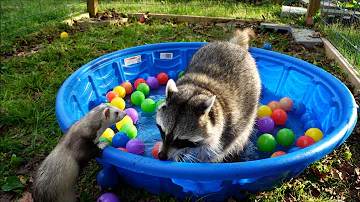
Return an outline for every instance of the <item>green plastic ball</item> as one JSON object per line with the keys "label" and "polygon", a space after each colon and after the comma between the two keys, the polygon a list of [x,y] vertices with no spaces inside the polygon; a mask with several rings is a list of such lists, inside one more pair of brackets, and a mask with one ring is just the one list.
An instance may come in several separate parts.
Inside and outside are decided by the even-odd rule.
{"label": "green plastic ball", "polygon": [[152,99],[148,98],[144,100],[141,104],[141,109],[145,112],[150,113],[154,111],[156,107],[156,105],[154,101]]}
{"label": "green plastic ball", "polygon": [[165,99],[161,99],[157,101],[156,104],[156,110],[159,106],[159,105],[165,101]]}
{"label": "green plastic ball", "polygon": [[107,138],[103,137],[101,137],[101,139],[100,137],[98,141],[101,142],[108,142],[108,146],[112,146],[112,141]]}
{"label": "green plastic ball", "polygon": [[131,102],[136,105],[140,105],[145,98],[145,94],[143,92],[139,91],[136,91],[132,93],[131,96]]}
{"label": "green plastic ball", "polygon": [[137,129],[133,124],[127,123],[128,124],[124,124],[121,128],[119,132],[123,132],[127,134],[131,140],[132,139],[135,138],[137,135]]}
{"label": "green plastic ball", "polygon": [[178,77],[179,79],[184,73],[184,71],[180,71],[182,72],[179,72]]}
{"label": "green plastic ball", "polygon": [[109,106],[114,106],[110,103],[104,103]]}
{"label": "green plastic ball", "polygon": [[144,93],[144,95],[148,95],[150,92],[150,88],[148,84],[144,83],[140,83],[137,87],[137,89],[136,87],[137,91],[140,91]]}
{"label": "green plastic ball", "polygon": [[257,145],[260,151],[265,152],[271,152],[275,149],[276,145],[276,140],[271,134],[265,133],[259,137],[257,141]]}
{"label": "green plastic ball", "polygon": [[295,135],[294,134],[291,130],[287,128],[284,128],[279,130],[276,136],[276,139],[279,144],[283,146],[289,146],[293,144],[291,143],[293,143],[295,139]]}

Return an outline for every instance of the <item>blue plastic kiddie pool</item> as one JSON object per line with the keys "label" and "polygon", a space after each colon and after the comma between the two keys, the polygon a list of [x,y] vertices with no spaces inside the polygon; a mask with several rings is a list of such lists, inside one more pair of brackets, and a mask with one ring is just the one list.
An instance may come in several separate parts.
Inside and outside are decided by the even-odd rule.
{"label": "blue plastic kiddie pool", "polygon": [[[202,197],[206,200],[223,200],[230,196],[241,198],[245,196],[246,192],[256,192],[270,189],[279,185],[285,180],[296,177],[312,163],[330,153],[346,140],[355,126],[357,119],[357,107],[353,96],[343,83],[333,76],[320,68],[299,59],[267,50],[251,47],[250,52],[256,60],[261,77],[263,86],[261,102],[265,104],[272,100],[277,100],[286,96],[291,97],[295,103],[304,103],[307,111],[315,114],[322,127],[324,138],[311,146],[274,158],[268,158],[270,155],[257,151],[253,153],[259,154],[258,158],[244,162],[212,164],[202,163],[187,163],[157,160],[148,155],[141,156],[120,151],[112,147],[107,147],[99,161],[104,167],[113,165],[123,180],[131,186],[145,189],[152,193],[167,192],[183,200],[188,196],[195,200]],[[198,48],[205,44],[201,42],[182,42],[180,43],[164,43],[139,46],[121,50],[105,55],[90,62],[77,70],[62,85],[57,95],[56,104],[56,115],[61,129],[65,131],[91,109],[91,102],[125,81],[133,82],[144,74],[154,76],[161,72],[165,72],[175,79],[177,74],[186,68],[192,56]],[[159,132],[155,124],[154,114],[141,113],[141,108],[132,106],[139,111],[138,131],[138,138],[143,140],[147,146],[147,151],[151,150],[151,145],[160,139]],[[299,118],[290,115],[288,121],[283,127],[292,128],[297,138],[305,134]],[[149,96],[156,100],[164,97],[164,85],[159,90],[151,92]],[[292,146],[284,148],[276,147],[286,152],[295,145],[295,141]],[[254,134],[255,145],[258,134]]]}

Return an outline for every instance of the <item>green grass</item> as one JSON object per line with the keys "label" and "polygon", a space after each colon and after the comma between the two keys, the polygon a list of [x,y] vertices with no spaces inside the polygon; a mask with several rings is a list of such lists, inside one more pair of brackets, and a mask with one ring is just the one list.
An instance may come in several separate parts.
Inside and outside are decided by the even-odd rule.
{"label": "green grass", "polygon": [[[228,39],[231,33],[230,29],[225,30],[221,27],[201,24],[197,29],[195,24],[186,23],[174,24],[167,22],[154,21],[150,25],[133,22],[126,26],[113,26],[102,28],[71,28],[61,25],[50,27],[44,30],[33,37],[25,37],[17,42],[23,46],[15,46],[14,56],[8,56],[5,51],[1,53],[0,78],[0,162],[0,185],[2,189],[1,194],[14,195],[14,199],[21,198],[23,193],[30,191],[31,185],[31,173],[46,155],[55,147],[61,136],[62,132],[57,124],[54,107],[57,92],[66,78],[83,65],[98,57],[117,50],[140,45],[170,41],[211,41]],[[360,197],[355,188],[359,185],[356,174],[342,174],[341,179],[336,173],[344,171],[344,167],[359,168],[359,130],[355,130],[353,135],[338,149],[331,154],[316,162],[297,178],[283,184],[278,188],[253,195],[249,194],[249,201],[334,201],[338,199],[343,199],[347,201],[358,201]],[[324,49],[320,47],[310,50],[305,50],[300,46],[295,44],[291,36],[270,32],[262,32],[256,23],[243,26],[253,26],[259,36],[253,41],[252,46],[261,47],[266,42],[270,42],[273,46],[273,50],[279,52],[297,57],[322,67],[346,82],[346,77],[333,62],[325,57]],[[96,161],[91,161],[80,177],[76,189],[80,201],[94,201],[106,190],[102,190],[97,186],[96,177],[98,172],[101,168]],[[167,194],[153,195],[142,189],[132,188],[124,184],[120,184],[120,190],[115,190],[120,197],[129,201],[149,200],[162,201],[180,201]],[[59,34],[63,30],[71,34],[67,40],[59,39]],[[350,160],[344,160],[343,155],[349,151],[354,155]],[[31,52],[31,47],[40,47],[37,51]],[[9,46],[1,49],[10,51]],[[17,56],[19,52],[25,53]],[[24,46],[30,47],[26,50]]]}

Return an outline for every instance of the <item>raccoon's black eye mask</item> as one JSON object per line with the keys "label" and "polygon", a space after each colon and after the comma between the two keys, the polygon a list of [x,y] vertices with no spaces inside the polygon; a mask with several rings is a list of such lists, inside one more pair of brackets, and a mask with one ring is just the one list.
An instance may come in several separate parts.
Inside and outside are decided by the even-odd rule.
{"label": "raccoon's black eye mask", "polygon": [[162,129],[160,125],[157,124],[157,126],[160,132],[162,140],[163,139],[165,139],[165,133]]}
{"label": "raccoon's black eye mask", "polygon": [[[168,143],[169,144],[176,148],[180,149],[181,148],[190,147],[192,148],[197,147],[197,143],[192,142],[188,140],[182,139],[176,139],[172,141],[167,141]],[[157,124],[157,128],[158,127],[161,134],[161,137],[164,141],[165,139],[165,133],[162,129],[160,125]]]}

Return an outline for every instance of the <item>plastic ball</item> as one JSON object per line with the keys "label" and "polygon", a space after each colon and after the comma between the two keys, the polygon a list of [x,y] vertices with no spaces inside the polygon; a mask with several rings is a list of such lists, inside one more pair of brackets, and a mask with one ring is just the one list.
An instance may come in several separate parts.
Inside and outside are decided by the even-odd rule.
{"label": "plastic ball", "polygon": [[306,136],[302,136],[300,137],[299,137],[296,143],[296,146],[302,148],[308,147],[309,146],[315,143],[315,141],[312,137]]}
{"label": "plastic ball", "polygon": [[266,116],[261,118],[257,121],[258,130],[262,133],[270,133],[274,128],[274,121],[269,117]]}
{"label": "plastic ball", "polygon": [[292,107],[291,112],[294,116],[299,117],[301,117],[306,111],[306,106],[302,103],[294,103]]}
{"label": "plastic ball", "polygon": [[127,144],[126,143],[126,148],[129,152],[130,153],[136,154],[139,155],[143,155],[143,154],[145,150],[145,145],[143,141],[137,138],[132,138],[134,139],[129,140]]}
{"label": "plastic ball", "polygon": [[167,83],[169,79],[167,74],[162,72],[163,73],[159,73],[157,76],[157,79],[160,85],[161,84],[163,85]]}
{"label": "plastic ball", "polygon": [[124,98],[126,95],[126,89],[122,86],[117,86],[112,90],[117,93],[118,93],[118,94],[120,98]]}
{"label": "plastic ball", "polygon": [[152,154],[154,158],[158,159],[159,148],[161,143],[161,142],[160,140],[159,142],[155,143],[152,149]]}
{"label": "plastic ball", "polygon": [[287,97],[283,97],[285,98],[280,99],[279,104],[280,104],[280,108],[284,110],[285,111],[290,111],[294,102],[291,98]]}
{"label": "plastic ball", "polygon": [[279,156],[284,155],[287,153],[283,151],[277,151],[273,153],[270,157],[271,158]]}
{"label": "plastic ball", "polygon": [[137,121],[138,119],[138,112],[133,108],[128,108],[124,110],[126,112],[127,116],[129,116],[132,120],[134,125]]}
{"label": "plastic ball", "polygon": [[272,112],[271,117],[273,120],[276,126],[277,125],[282,125],[286,123],[287,119],[287,114],[284,110],[280,109],[277,109]]}
{"label": "plastic ball", "polygon": [[156,105],[154,101],[152,99],[148,98],[144,100],[141,104],[141,109],[145,112],[150,113],[154,111],[156,107]]}
{"label": "plastic ball", "polygon": [[108,106],[109,106],[113,107],[114,106],[110,103],[103,103],[106,104]]}
{"label": "plastic ball", "polygon": [[105,96],[101,96],[97,98],[94,103],[94,107],[95,107],[103,103],[108,103],[109,101],[107,97]]}
{"label": "plastic ball", "polygon": [[136,87],[137,91],[139,91],[143,92],[145,96],[149,94],[150,92],[150,88],[148,84],[144,83],[140,83],[137,87],[137,89]]}
{"label": "plastic ball", "polygon": [[307,122],[304,126],[304,130],[306,131],[311,128],[317,128],[321,130],[322,128],[321,123],[317,120],[311,120]]}
{"label": "plastic ball", "polygon": [[305,136],[308,136],[312,138],[316,142],[320,141],[323,137],[324,136],[322,132],[319,128],[312,128],[308,129],[305,133]]}
{"label": "plastic ball", "polygon": [[263,47],[263,49],[270,50],[272,49],[272,45],[269,43],[265,43]]}
{"label": "plastic ball", "polygon": [[125,82],[124,82],[120,85],[125,88],[126,92],[126,94],[131,94],[133,90],[133,87],[131,83],[127,81]]}
{"label": "plastic ball", "polygon": [[119,131],[121,129],[123,125],[128,124],[134,124],[133,119],[128,115],[126,115],[122,120],[116,123],[116,127]]}
{"label": "plastic ball", "polygon": [[140,83],[146,83],[146,81],[142,78],[138,78],[136,81],[135,79],[134,86],[136,89],[137,87]]}
{"label": "plastic ball", "polygon": [[161,99],[157,101],[156,104],[156,110],[159,106],[159,105],[165,101],[165,99]]}
{"label": "plastic ball", "polygon": [[120,201],[116,195],[112,193],[105,193],[103,194],[98,198],[96,202],[120,202]]}
{"label": "plastic ball", "polygon": [[126,104],[123,98],[119,97],[115,97],[110,103],[114,106],[122,110],[124,110],[126,105]]}
{"label": "plastic ball", "polygon": [[175,82],[177,80],[178,76],[176,72],[174,71],[169,71],[168,74],[169,79],[173,79]]}
{"label": "plastic ball", "polygon": [[108,146],[112,146],[112,141],[109,139],[104,137],[100,137],[98,141],[101,142],[107,142],[108,144]]}
{"label": "plastic ball", "polygon": [[126,152],[130,152],[125,148],[120,147],[116,149]]}
{"label": "plastic ball", "polygon": [[269,106],[273,112],[275,109],[280,109],[280,103],[276,101],[273,101],[269,102],[267,106]]}
{"label": "plastic ball", "polygon": [[140,105],[141,103],[145,98],[145,94],[143,92],[139,91],[136,91],[132,93],[131,96],[131,102],[136,105]]}
{"label": "plastic ball", "polygon": [[139,77],[140,78],[144,78],[142,79],[147,80],[150,76],[150,74],[146,73],[142,73]]}
{"label": "plastic ball", "polygon": [[283,146],[289,146],[293,143],[295,139],[295,135],[294,134],[291,130],[287,128],[284,128],[279,130],[276,136],[276,139],[279,144]]}
{"label": "plastic ball", "polygon": [[180,71],[178,75],[178,79],[179,78],[184,74],[184,71]]}
{"label": "plastic ball", "polygon": [[157,78],[155,77],[149,77],[146,81],[146,82],[150,88],[150,89],[154,89],[158,88],[159,83],[158,82]]}
{"label": "plastic ball", "polygon": [[116,169],[112,166],[108,167],[106,167],[99,171],[99,172],[97,176],[97,180],[98,184],[103,188],[101,189],[106,189],[114,187],[118,184],[118,175]]}
{"label": "plastic ball", "polygon": [[301,120],[300,118],[302,124],[305,125],[308,121],[312,120],[316,120],[317,118],[315,114],[311,112],[307,112],[305,113],[301,116]]}
{"label": "plastic ball", "polygon": [[270,134],[266,133],[259,137],[257,141],[257,145],[260,151],[265,152],[270,152],[274,150],[276,146],[276,141],[274,137]]}
{"label": "plastic ball", "polygon": [[287,152],[290,153],[291,153],[301,149],[300,147],[293,147]]}
{"label": "plastic ball", "polygon": [[100,138],[103,137],[109,139],[111,142],[112,139],[115,134],[113,130],[109,128],[107,128],[102,134],[100,137]]}
{"label": "plastic ball", "polygon": [[126,123],[128,124],[125,124],[121,127],[120,132],[122,132],[126,133],[129,137],[131,139],[135,138],[137,135],[137,128],[132,124]]}
{"label": "plastic ball", "polygon": [[271,108],[266,105],[263,105],[259,107],[257,112],[257,116],[259,119],[265,116],[270,117],[272,113],[272,112]]}
{"label": "plastic ball", "polygon": [[115,148],[121,147],[125,148],[126,147],[126,143],[130,140],[129,136],[125,133],[123,132],[119,132],[117,133],[113,136],[112,141],[113,147],[117,147]]}
{"label": "plastic ball", "polygon": [[116,97],[119,97],[119,94],[114,91],[109,91],[106,95],[106,97],[111,104],[112,99]]}
{"label": "plastic ball", "polygon": [[60,34],[60,38],[63,39],[69,38],[67,37],[69,36],[67,32],[63,32]]}

